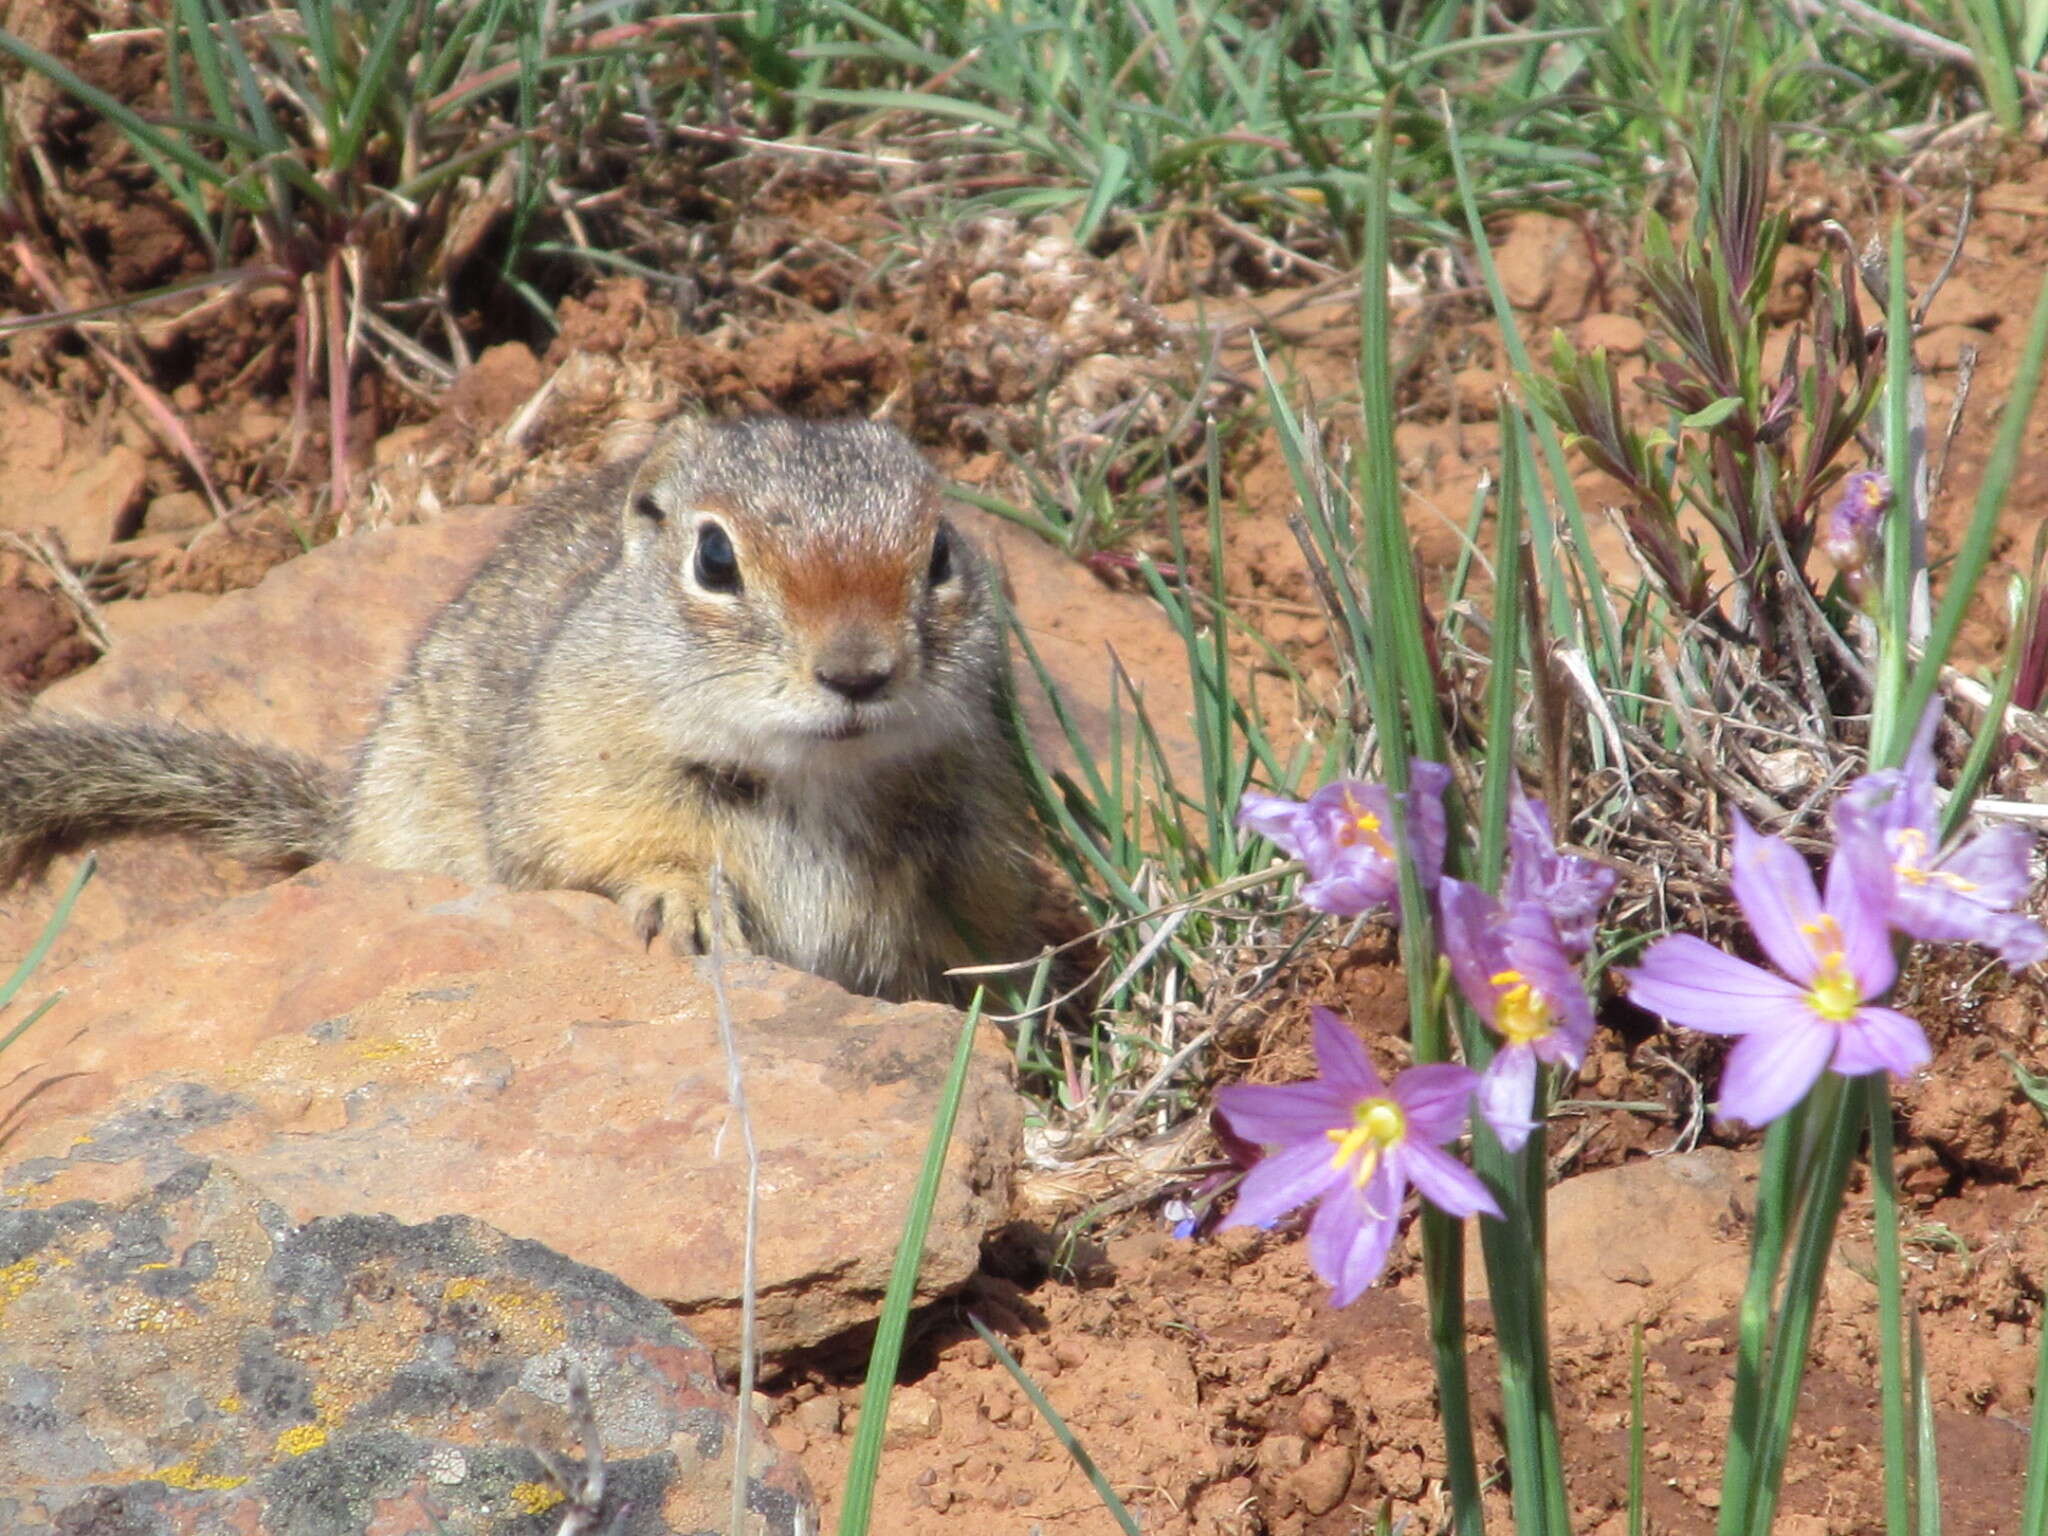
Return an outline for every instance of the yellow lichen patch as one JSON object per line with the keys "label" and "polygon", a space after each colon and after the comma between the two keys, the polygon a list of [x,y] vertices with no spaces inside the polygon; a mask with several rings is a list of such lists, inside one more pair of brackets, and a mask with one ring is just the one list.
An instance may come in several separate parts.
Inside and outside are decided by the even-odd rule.
{"label": "yellow lichen patch", "polygon": [[551,1485],[537,1482],[523,1482],[510,1489],[510,1498],[528,1515],[541,1514],[564,1501],[564,1495]]}
{"label": "yellow lichen patch", "polygon": [[566,1336],[566,1328],[559,1309],[551,1298],[527,1292],[501,1289],[491,1293],[489,1300],[495,1307],[534,1328],[545,1338],[558,1341]]}
{"label": "yellow lichen patch", "polygon": [[275,1445],[276,1453],[292,1456],[302,1456],[325,1445],[328,1437],[326,1429],[319,1424],[302,1424],[288,1429],[280,1434]]}
{"label": "yellow lichen patch", "polygon": [[230,1395],[218,1401],[217,1407],[223,1412],[233,1414],[241,1412],[243,1408],[243,1402],[238,1396]]}
{"label": "yellow lichen patch", "polygon": [[483,1281],[470,1277],[459,1277],[449,1281],[444,1288],[443,1299],[448,1302],[456,1302],[481,1294],[485,1289]]}
{"label": "yellow lichen patch", "polygon": [[42,1266],[36,1257],[30,1256],[4,1267],[0,1267],[0,1309],[18,1298],[34,1285],[40,1274]]}
{"label": "yellow lichen patch", "polygon": [[194,1459],[152,1472],[149,1476],[169,1487],[185,1491],[225,1491],[240,1487],[248,1481],[248,1477],[201,1473]]}

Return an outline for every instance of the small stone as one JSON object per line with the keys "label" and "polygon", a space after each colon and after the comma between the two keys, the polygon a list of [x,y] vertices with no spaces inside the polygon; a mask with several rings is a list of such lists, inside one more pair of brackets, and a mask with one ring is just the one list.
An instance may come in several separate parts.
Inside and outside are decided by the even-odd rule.
{"label": "small stone", "polygon": [[1329,1445],[1318,1450],[1311,1459],[1288,1477],[1285,1485],[1299,1500],[1308,1513],[1319,1516],[1336,1507],[1349,1489],[1354,1469],[1354,1452],[1348,1445]]}
{"label": "small stone", "polygon": [[452,385],[442,403],[443,412],[477,432],[494,431],[509,421],[544,383],[540,362],[523,342],[511,341],[488,348]]}
{"label": "small stone", "polygon": [[844,1415],[841,1399],[831,1396],[817,1396],[799,1404],[793,1411],[793,1417],[812,1439],[839,1435]]}
{"label": "small stone", "polygon": [[253,401],[243,407],[228,435],[232,439],[247,447],[262,448],[282,438],[289,426],[289,418]]}
{"label": "small stone", "polygon": [[76,564],[97,560],[112,542],[130,536],[138,522],[146,489],[147,461],[133,448],[117,445],[105,453],[90,459],[46,496],[14,505],[9,521],[18,530],[32,533],[53,529],[62,540],[65,554]]}
{"label": "small stone", "polygon": [[1584,351],[1603,347],[1610,355],[1625,356],[1641,353],[1646,343],[1646,330],[1640,320],[1624,315],[1603,313],[1587,317],[1577,328],[1577,343]]}
{"label": "small stone", "polygon": [[148,534],[163,535],[193,531],[213,521],[212,509],[203,496],[195,491],[173,491],[154,497],[149,503],[142,520],[142,530]]}
{"label": "small stone", "polygon": [[1268,1481],[1277,1483],[1303,1465],[1309,1457],[1309,1444],[1298,1435],[1269,1435],[1260,1443],[1257,1452],[1258,1465]]}
{"label": "small stone", "polygon": [[1303,1435],[1312,1440],[1320,1440],[1334,1423],[1335,1409],[1329,1398],[1321,1392],[1311,1392],[1304,1395],[1296,1411],[1297,1425]]}
{"label": "small stone", "polygon": [[904,1441],[930,1439],[938,1433],[942,1419],[940,1404],[930,1392],[918,1387],[898,1387],[891,1398],[888,1406],[885,1443],[896,1444]]}

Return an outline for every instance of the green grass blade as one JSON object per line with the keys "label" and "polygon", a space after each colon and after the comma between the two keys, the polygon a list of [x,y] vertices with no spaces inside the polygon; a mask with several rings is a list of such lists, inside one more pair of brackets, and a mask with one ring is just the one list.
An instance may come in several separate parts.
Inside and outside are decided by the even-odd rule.
{"label": "green grass blade", "polygon": [[97,869],[96,855],[88,854],[82,861],[71,882],[59,900],[37,941],[6,981],[0,984],[0,1008],[9,1005],[44,960],[68,921],[81,892]]}
{"label": "green grass blade", "polygon": [[[177,183],[167,167],[175,164],[201,181],[228,190],[230,174],[177,139],[163,134],[118,100],[84,81],[58,60],[0,28],[0,51],[45,77],[112,122],[168,183]],[[229,195],[251,212],[264,207],[262,197],[230,190]]]}
{"label": "green grass blade", "polygon": [[968,1320],[1022,1390],[1061,1444],[1088,1478],[1109,1512],[1127,1536],[1141,1536],[1141,1528],[1076,1436],[1000,1339],[977,1318],[969,1313]]}
{"label": "green grass blade", "polygon": [[0,1037],[0,1052],[4,1052],[68,994],[62,988],[43,1000],[20,1021]]}
{"label": "green grass blade", "polygon": [[1806,1190],[1794,1235],[1771,1352],[1769,1374],[1757,1442],[1753,1483],[1743,1492],[1749,1513],[1744,1532],[1769,1532],[1773,1523],[1810,1343],[1812,1322],[1818,1304],[1851,1159],[1866,1117],[1856,1112],[1850,1082],[1832,1073],[1824,1073],[1808,1101],[1815,1106],[1813,1122],[1818,1131],[1813,1160],[1801,1178]]}
{"label": "green grass blade", "polygon": [[1102,221],[1130,181],[1131,155],[1122,145],[1111,143],[1103,147],[1101,161],[1089,199],[1076,226],[1073,238],[1076,245],[1086,247],[1094,237]]}
{"label": "green grass blade", "polygon": [[1717,1536],[1750,1536],[1752,1528],[1745,1519],[1760,1452],[1764,1383],[1777,1278],[1793,1214],[1795,1160],[1813,1110],[1812,1096],[1768,1127],[1765,1136],[1748,1273],[1738,1313],[1737,1363],[1728,1435]]}
{"label": "green grass blade", "polygon": [[1933,1411],[1933,1398],[1928,1389],[1922,1333],[1916,1315],[1909,1316],[1910,1342],[1910,1364],[1915,1442],[1914,1471],[1916,1483],[1914,1536],[1940,1536],[1942,1525],[1937,1443]]}
{"label": "green grass blade", "polygon": [[1906,1444],[1906,1384],[1901,1357],[1902,1285],[1899,1239],[1899,1216],[1888,1078],[1880,1072],[1862,1080],[1864,1107],[1869,1129],[1876,1276],[1879,1302],[1880,1379],[1886,1520],[1887,1532],[1902,1536],[1908,1531],[1908,1500],[1913,1471]]}
{"label": "green grass blade", "polygon": [[1632,1331],[1630,1396],[1628,1491],[1627,1495],[1628,1536],[1646,1536],[1647,1517],[1645,1472],[1646,1464],[1644,1340],[1643,1325],[1638,1320]]}
{"label": "green grass blade", "polygon": [[2025,1489],[2019,1536],[2048,1536],[2048,1330],[2042,1330],[2037,1341],[2037,1361],[2032,1400],[2031,1431],[2025,1478]]}
{"label": "green grass blade", "polygon": [[938,1103],[922,1171],[914,1191],[877,1324],[837,1528],[838,1536],[864,1536],[870,1527],[874,1492],[887,1422],[888,1401],[896,1379],[910,1309],[945,1160],[954,1129],[983,1009],[983,997],[978,990],[961,1026],[951,1067]]}
{"label": "green grass blade", "polygon": [[167,76],[171,85],[174,110],[181,112],[185,85],[180,56],[189,51],[211,113],[222,123],[232,120],[235,110],[218,54],[222,42],[213,29],[204,0],[179,0],[165,29],[168,61]]}
{"label": "green grass blade", "polygon": [[2016,470],[2019,453],[2030,429],[2031,413],[2048,355],[2048,278],[2044,276],[2015,378],[2003,406],[1999,432],[1985,469],[1971,522],[1949,571],[1943,600],[1935,615],[1927,646],[1898,714],[1907,737],[1932,698],[1990,555],[1999,517]]}
{"label": "green grass blade", "polygon": [[340,171],[353,168],[372,114],[383,104],[403,112],[402,93],[387,90],[393,69],[398,63],[413,9],[401,0],[388,0],[370,48],[355,79],[344,119],[330,151],[331,167]]}
{"label": "green grass blade", "polygon": [[[1511,366],[1517,374],[1528,376],[1535,371],[1488,245],[1484,225],[1455,121],[1445,114],[1446,141],[1474,255],[1498,323]],[[1539,412],[1541,448],[1579,560],[1590,562],[1592,546],[1556,426]],[[1605,596],[1605,577],[1596,567],[1585,575],[1598,641],[1593,650],[1601,677],[1612,680],[1621,676],[1623,651],[1615,618]],[[1534,543],[1548,606],[1561,639],[1580,644],[1568,625],[1575,611],[1548,551],[1557,541],[1554,529],[1537,527]]]}
{"label": "green grass blade", "polygon": [[[1410,1036],[1420,1063],[1449,1059],[1439,990],[1419,983],[1438,972],[1433,927],[1414,861],[1406,856],[1408,830],[1399,792],[1409,785],[1409,754],[1444,761],[1444,735],[1405,520],[1399,462],[1394,448],[1387,282],[1390,253],[1388,205],[1394,121],[1392,109],[1382,112],[1374,140],[1372,194],[1366,199],[1362,265],[1360,377],[1365,430],[1361,469],[1373,660],[1365,675],[1379,736],[1382,776],[1393,791],[1391,818],[1400,874],[1401,954],[1409,978]],[[1470,1395],[1465,1356],[1462,1229],[1444,1214],[1425,1206],[1422,1225],[1431,1333],[1455,1529],[1463,1536],[1476,1536],[1484,1527],[1472,1442]],[[1521,1402],[1507,1384],[1520,1318],[1511,1302],[1498,1309],[1508,1432],[1518,1457],[1514,1498],[1519,1526],[1541,1457]],[[1332,563],[1332,579],[1345,582],[1345,566]],[[1497,1237],[1490,1222],[1481,1224],[1483,1242]],[[1540,1520],[1524,1531],[1541,1531]]]}
{"label": "green grass blade", "polygon": [[1507,745],[1515,741],[1514,721],[1520,697],[1517,685],[1523,623],[1522,600],[1523,543],[1521,457],[1515,447],[1525,427],[1521,413],[1511,407],[1503,411],[1504,448],[1496,524],[1495,587],[1487,698],[1487,740],[1502,747],[1487,753],[1478,812],[1479,851],[1477,872],[1478,882],[1488,890],[1497,890],[1506,852],[1505,831],[1511,786],[1516,773],[1515,752]]}
{"label": "green grass blade", "polygon": [[1911,596],[1916,573],[1913,567],[1914,525],[1927,510],[1917,504],[1910,429],[1911,395],[1916,382],[1905,272],[1905,241],[1903,215],[1894,215],[1891,233],[1887,310],[1884,415],[1886,469],[1894,490],[1883,528],[1884,572],[1877,622],[1879,646],[1873,689],[1871,763],[1876,767],[1898,766],[1918,717],[1900,710],[1906,695]]}

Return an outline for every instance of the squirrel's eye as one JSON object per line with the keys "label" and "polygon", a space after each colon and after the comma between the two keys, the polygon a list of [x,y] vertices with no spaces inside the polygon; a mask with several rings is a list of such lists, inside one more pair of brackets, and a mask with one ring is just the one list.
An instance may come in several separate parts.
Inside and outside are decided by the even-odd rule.
{"label": "squirrel's eye", "polygon": [[741,581],[737,557],[725,528],[714,522],[699,524],[694,561],[694,572],[697,583],[707,591],[733,593],[740,591]]}
{"label": "squirrel's eye", "polygon": [[947,528],[941,524],[935,536],[928,571],[928,585],[935,587],[947,581],[952,576],[952,542]]}

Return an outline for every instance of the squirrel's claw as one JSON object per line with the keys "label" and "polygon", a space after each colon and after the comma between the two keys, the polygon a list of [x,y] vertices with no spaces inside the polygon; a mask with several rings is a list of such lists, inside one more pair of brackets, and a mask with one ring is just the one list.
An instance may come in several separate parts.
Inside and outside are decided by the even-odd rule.
{"label": "squirrel's claw", "polygon": [[656,937],[665,933],[672,949],[683,955],[705,955],[713,952],[715,935],[720,950],[728,957],[751,955],[754,949],[746,938],[729,884],[715,893],[708,883],[637,889],[620,898],[642,942],[651,945]]}

